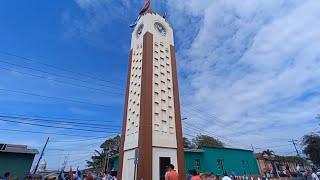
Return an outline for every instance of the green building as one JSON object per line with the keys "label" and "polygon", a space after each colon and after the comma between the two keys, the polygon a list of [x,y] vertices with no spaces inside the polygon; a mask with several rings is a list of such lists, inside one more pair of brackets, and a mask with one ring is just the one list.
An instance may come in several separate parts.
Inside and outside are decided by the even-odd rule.
{"label": "green building", "polygon": [[23,179],[24,177],[30,173],[30,171],[35,155],[39,152],[36,150],[32,149],[28,149],[26,145],[22,145],[1,144],[0,145],[0,176],[3,176],[5,172],[10,172],[11,179],[15,178],[13,177],[18,177],[19,179]]}
{"label": "green building", "polygon": [[222,148],[204,147],[200,149],[185,149],[185,157],[186,171],[190,170],[195,169],[200,172],[205,173],[203,172],[209,173],[213,172],[216,175],[223,175],[223,172],[227,172],[230,176],[233,170],[237,176],[248,175],[258,175],[260,174],[258,165],[254,154],[252,151],[248,150],[229,148]]}
{"label": "green building", "polygon": [[[230,148],[204,147],[200,149],[184,149],[186,172],[190,170],[195,169],[202,173],[213,173],[220,176],[223,175],[223,172],[227,172],[231,176],[233,169],[236,176],[250,175],[254,176],[260,174],[259,168],[254,154],[251,150],[247,150]],[[113,167],[112,171],[117,171],[118,167],[118,160],[116,157]]]}

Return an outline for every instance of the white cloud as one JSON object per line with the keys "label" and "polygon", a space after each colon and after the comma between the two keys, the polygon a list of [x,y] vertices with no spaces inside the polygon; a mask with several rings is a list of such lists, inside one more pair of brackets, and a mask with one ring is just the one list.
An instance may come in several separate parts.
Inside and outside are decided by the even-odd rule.
{"label": "white cloud", "polygon": [[[320,110],[319,103],[320,67],[320,42],[320,24],[318,20],[320,4],[317,0],[270,0],[266,1],[252,0],[239,1],[235,0],[166,0],[169,18],[174,27],[178,51],[178,61],[181,74],[180,89],[183,103],[188,105],[182,107],[184,115],[216,134],[247,145],[252,143],[266,148],[266,144],[285,143],[288,138],[299,138],[304,134],[315,129],[314,117]],[[74,0],[84,11],[86,18],[78,21],[73,19],[72,24],[83,32],[88,34],[100,31],[114,21],[129,21],[123,18],[134,17],[129,9],[139,7],[142,1],[88,0]],[[292,147],[283,147],[282,152]],[[154,3],[156,7],[161,5]],[[70,16],[66,16],[67,22]]]}
{"label": "white cloud", "polygon": [[[190,0],[177,3],[168,2],[168,7],[175,12],[170,12],[180,45],[178,43],[178,59],[183,77],[180,83],[182,91],[182,101],[186,104],[190,104],[205,112],[200,119],[189,112],[195,109],[189,106],[183,108],[186,115],[201,123],[215,134],[226,137],[235,141],[243,140],[244,144],[257,144],[265,147],[267,143],[278,141],[287,142],[283,139],[298,138],[315,128],[314,117],[320,110],[319,104],[320,100],[320,41],[320,24],[318,20],[320,3],[314,0],[304,1],[255,1],[249,0],[240,2],[235,0],[202,2]],[[187,16],[198,21],[188,24],[189,29],[185,30]],[[198,6],[201,2],[206,6]],[[201,112],[193,112],[193,114],[198,114]]]}

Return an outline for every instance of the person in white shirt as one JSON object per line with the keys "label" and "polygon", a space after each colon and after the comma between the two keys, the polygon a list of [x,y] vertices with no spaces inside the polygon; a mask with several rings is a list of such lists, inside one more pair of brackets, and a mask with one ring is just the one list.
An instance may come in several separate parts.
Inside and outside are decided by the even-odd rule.
{"label": "person in white shirt", "polygon": [[312,174],[311,173],[312,180],[319,180],[319,179],[316,173],[316,169],[313,169]]}
{"label": "person in white shirt", "polygon": [[227,172],[224,172],[224,178],[223,176],[222,180],[233,180],[228,176]]}

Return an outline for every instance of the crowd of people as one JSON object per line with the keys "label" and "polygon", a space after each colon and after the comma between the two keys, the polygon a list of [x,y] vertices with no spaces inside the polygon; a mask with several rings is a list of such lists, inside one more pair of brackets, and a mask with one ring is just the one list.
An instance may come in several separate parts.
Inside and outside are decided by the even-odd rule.
{"label": "crowd of people", "polygon": [[[214,173],[206,174],[200,174],[197,170],[193,169],[194,170],[190,170],[187,175],[187,180],[235,180],[239,179],[244,180],[268,180],[270,179],[266,176],[265,175],[261,177],[259,176],[254,177],[244,176],[237,176],[234,170],[232,170],[231,175],[227,175],[229,174],[225,171],[221,177],[218,175],[214,175]],[[165,180],[178,180],[179,178],[179,176],[177,172],[174,168],[174,165],[170,164],[167,168],[167,170],[165,176]],[[316,169],[312,169],[304,176],[300,177],[300,179],[313,180],[319,180],[318,174]]]}
{"label": "crowd of people", "polygon": [[[197,170],[193,169],[188,172],[187,176],[187,180],[234,180],[238,179],[245,180],[269,180],[269,178],[265,175],[261,177],[254,177],[256,178],[245,176],[237,176],[234,170],[233,169],[231,173],[229,176],[227,172],[224,172],[223,176],[220,177],[219,175],[214,175],[214,173],[206,174],[200,174]],[[81,175],[80,171],[77,170],[74,174],[72,170],[66,173],[61,173],[57,179],[62,180],[117,180],[116,175],[116,174],[108,172],[95,174],[89,173]],[[165,180],[179,180],[179,175],[177,171],[175,169],[174,165],[170,164],[167,168],[165,176]],[[303,178],[301,179],[314,180],[319,180],[319,174],[317,174],[317,169],[311,169],[307,174],[300,178]],[[0,176],[0,180],[19,180],[19,178],[17,177],[12,178],[10,172],[6,172],[3,176]]]}

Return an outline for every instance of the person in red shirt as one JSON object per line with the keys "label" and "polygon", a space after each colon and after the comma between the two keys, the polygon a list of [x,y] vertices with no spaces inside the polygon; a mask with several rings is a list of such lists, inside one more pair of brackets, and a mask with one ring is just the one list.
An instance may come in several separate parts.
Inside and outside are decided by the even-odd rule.
{"label": "person in red shirt", "polygon": [[178,180],[179,178],[179,176],[177,172],[176,171],[175,169],[174,171],[174,165],[170,164],[168,167],[168,169],[166,173],[165,179],[168,180]]}
{"label": "person in red shirt", "polygon": [[201,180],[201,178],[198,173],[194,168],[192,171],[192,175],[191,180]]}

